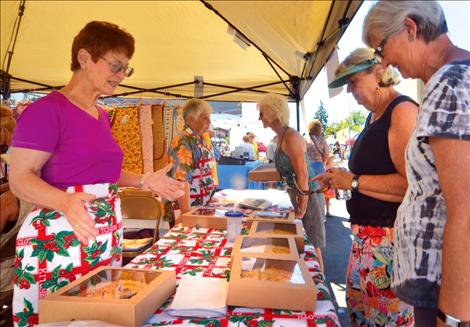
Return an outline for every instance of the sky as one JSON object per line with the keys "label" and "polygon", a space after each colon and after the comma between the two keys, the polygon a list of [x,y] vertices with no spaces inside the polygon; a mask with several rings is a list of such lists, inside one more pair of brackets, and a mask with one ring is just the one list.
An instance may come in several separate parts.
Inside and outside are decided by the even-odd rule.
{"label": "sky", "polygon": [[[356,110],[361,110],[366,111],[363,107],[358,105],[352,95],[347,93],[344,86],[342,93],[331,99],[328,94],[326,71],[324,67],[305,96],[304,100],[308,119],[312,117],[322,101],[329,115],[329,122],[336,122],[341,120],[348,116],[349,112]],[[444,11],[448,25],[450,39],[457,45],[468,50],[470,47],[470,1],[439,1]],[[362,41],[362,23],[369,9],[375,1],[364,1],[364,2],[338,44],[338,54],[340,62],[346,58],[354,49],[366,46]],[[411,80],[406,80],[399,84],[397,88],[400,92],[406,93],[406,89],[410,89],[410,85],[416,83]],[[413,96],[411,93],[407,95]]]}

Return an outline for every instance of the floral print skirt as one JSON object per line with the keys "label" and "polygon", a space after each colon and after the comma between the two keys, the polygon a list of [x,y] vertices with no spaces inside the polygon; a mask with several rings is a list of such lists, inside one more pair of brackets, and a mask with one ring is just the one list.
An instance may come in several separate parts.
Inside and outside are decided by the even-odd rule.
{"label": "floral print skirt", "polygon": [[352,224],[351,228],[354,236],[346,278],[346,300],[352,326],[414,326],[413,307],[399,300],[390,288],[392,272],[393,228],[365,226]]}
{"label": "floral print skirt", "polygon": [[121,254],[123,224],[119,199],[116,184],[95,184],[89,185],[69,187],[66,192],[83,192],[96,195],[97,199],[85,206],[90,216],[94,218],[99,234],[94,241],[85,246],[80,243],[63,213],[58,211],[46,209],[34,209],[26,218],[18,234],[16,242],[16,256],[14,278],[13,319],[15,326],[30,326],[38,324],[38,302],[49,294],[59,289],[92,270],[103,265],[121,266],[122,261]]}

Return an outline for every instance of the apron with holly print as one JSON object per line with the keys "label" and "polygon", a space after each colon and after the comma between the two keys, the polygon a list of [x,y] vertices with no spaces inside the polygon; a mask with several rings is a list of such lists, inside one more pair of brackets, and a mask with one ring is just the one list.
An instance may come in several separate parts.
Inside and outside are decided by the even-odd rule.
{"label": "apron with holly print", "polygon": [[196,162],[196,167],[193,172],[192,179],[190,186],[190,205],[194,207],[207,205],[211,198],[216,187],[214,179],[213,168],[215,165],[215,159],[212,151],[206,144],[200,143],[199,147],[201,151],[201,155]]}
{"label": "apron with holly print", "polygon": [[16,252],[13,307],[13,319],[15,326],[30,326],[38,324],[38,302],[49,294],[59,289],[92,270],[103,265],[122,266],[121,252],[123,223],[116,184],[95,184],[67,188],[68,193],[81,192],[93,194],[98,198],[84,207],[94,220],[98,233],[95,241],[91,241],[85,246],[80,243],[63,213],[55,210],[36,208],[27,216],[18,234],[16,242]]}

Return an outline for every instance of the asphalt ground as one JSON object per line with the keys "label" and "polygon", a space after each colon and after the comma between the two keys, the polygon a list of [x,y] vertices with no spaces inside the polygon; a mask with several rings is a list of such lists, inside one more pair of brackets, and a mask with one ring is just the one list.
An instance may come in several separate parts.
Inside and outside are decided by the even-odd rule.
{"label": "asphalt ground", "polygon": [[340,320],[341,326],[346,327],[350,326],[349,317],[347,313],[345,294],[345,278],[346,272],[352,240],[352,236],[348,220],[349,216],[346,210],[345,201],[331,200],[330,207],[330,212],[332,216],[327,218],[326,223],[326,246],[322,251],[325,268],[325,274],[332,298]]}

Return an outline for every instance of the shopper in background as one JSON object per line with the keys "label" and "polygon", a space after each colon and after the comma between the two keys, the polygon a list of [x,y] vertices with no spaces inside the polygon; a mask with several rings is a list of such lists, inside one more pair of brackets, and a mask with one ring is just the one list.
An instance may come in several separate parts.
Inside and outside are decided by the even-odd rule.
{"label": "shopper in background", "polygon": [[[322,126],[320,120],[315,119],[309,123],[308,128],[310,139],[312,141],[307,143],[307,152],[314,174],[317,175],[321,174],[325,172],[325,165],[329,159],[330,155],[328,144],[323,136]],[[323,195],[326,205],[326,216],[329,217],[330,216],[329,207],[330,198]]]}
{"label": "shopper in background", "polygon": [[157,172],[143,176],[121,170],[123,154],[113,138],[107,113],[95,103],[99,96],[112,94],[121,81],[133,73],[128,63],[134,52],[134,38],[116,25],[106,22],[94,21],[87,24],[74,39],[72,47],[72,79],[59,91],[54,91],[30,105],[19,117],[12,143],[10,178],[10,188],[22,200],[33,203],[37,206],[26,218],[17,236],[13,308],[13,320],[17,326],[38,324],[38,300],[94,269],[103,265],[121,266],[122,218],[116,185],[140,187],[170,199],[178,197],[183,193],[184,184],[166,176],[169,166]]}
{"label": "shopper in background", "polygon": [[437,1],[380,1],[372,7],[365,20],[363,35],[365,42],[376,49],[384,64],[396,66],[405,78],[420,78],[425,84],[422,101],[417,118],[417,125],[408,145],[406,155],[406,169],[409,187],[395,221],[395,233],[396,237],[392,286],[398,297],[415,307],[416,326],[434,326],[437,316],[438,325],[442,326],[446,320],[453,321],[452,326],[470,324],[470,202],[468,197],[470,189],[470,52],[454,45],[449,38],[446,20],[442,9]]}
{"label": "shopper in background", "polygon": [[316,185],[312,182],[314,175],[306,151],[306,143],[303,137],[295,130],[288,126],[289,116],[289,111],[286,99],[279,95],[275,94],[267,94],[260,99],[257,103],[259,114],[259,118],[262,122],[264,128],[271,128],[276,134],[278,138],[277,148],[275,154],[275,163],[276,169],[285,180],[289,188],[288,191],[290,198],[295,210],[296,217],[301,219],[308,238],[315,248],[320,264],[322,271],[324,267],[321,254],[321,250],[325,245],[325,234],[323,201],[319,193],[315,193],[316,189]]}
{"label": "shopper in background", "polygon": [[332,148],[332,152],[335,158],[342,159],[343,159],[342,154],[342,148],[340,144],[339,145],[339,141],[335,141]]}
{"label": "shopper in background", "polygon": [[[186,101],[183,107],[183,116],[185,124],[184,130],[176,135],[173,139],[171,148],[169,154],[169,160],[172,167],[169,175],[181,181],[185,181],[185,194],[178,199],[178,205],[182,214],[194,207],[207,205],[216,189],[215,173],[214,168],[216,162],[211,142],[206,136],[211,124],[210,118],[212,109],[206,101],[198,99],[191,99]],[[166,206],[167,216],[170,207]]]}
{"label": "shopper in background", "polygon": [[243,157],[248,160],[254,160],[254,150],[253,146],[250,142],[249,135],[244,135],[242,138],[242,144],[241,144],[243,152]]}
{"label": "shopper in background", "polygon": [[268,145],[267,150],[267,158],[270,164],[274,162],[275,153],[277,146],[278,137],[279,136],[275,135]]}
{"label": "shopper in background", "polygon": [[328,87],[336,87],[347,84],[347,91],[352,93],[356,100],[370,112],[365,124],[352,149],[349,164],[350,171],[334,168],[327,173],[317,177],[323,184],[327,184],[336,189],[352,190],[352,197],[347,202],[347,208],[350,215],[351,228],[354,236],[347,273],[346,288],[347,304],[352,326],[376,326],[380,325],[399,326],[413,326],[413,308],[397,298],[390,288],[390,278],[392,270],[392,255],[394,243],[393,228],[398,208],[407,188],[404,153],[406,145],[415,125],[417,105],[411,98],[399,94],[392,86],[398,83],[398,74],[390,67],[384,69],[380,64],[380,59],[375,56],[373,49],[359,48],[352,52],[340,65],[336,71],[336,78]]}
{"label": "shopper in background", "polygon": [[253,148],[253,159],[251,160],[258,160],[259,157],[258,144],[255,139],[255,135],[251,132],[247,132],[246,134],[248,137],[248,141],[251,145]]}

